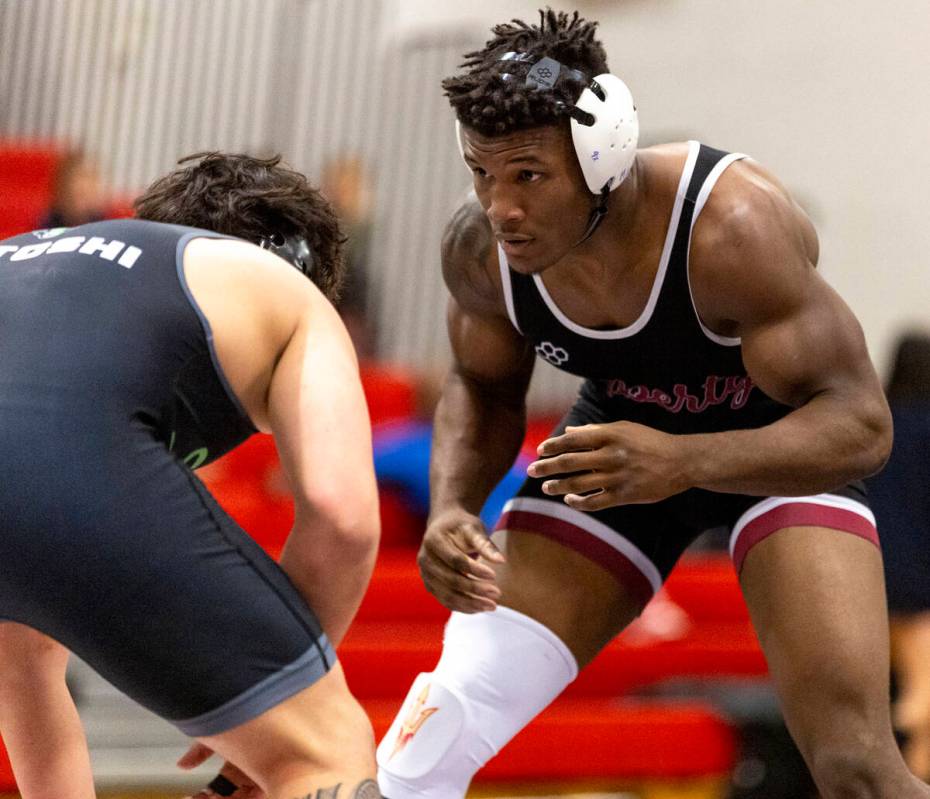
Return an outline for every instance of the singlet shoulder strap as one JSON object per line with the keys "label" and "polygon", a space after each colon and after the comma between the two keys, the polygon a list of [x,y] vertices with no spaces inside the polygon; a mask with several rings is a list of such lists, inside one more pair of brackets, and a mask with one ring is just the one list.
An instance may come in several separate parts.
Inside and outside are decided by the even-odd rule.
{"label": "singlet shoulder strap", "polygon": [[513,286],[511,276],[512,274],[510,269],[504,251],[499,243],[497,247],[499,267],[501,276],[502,288],[508,315],[514,327],[519,333],[523,334],[518,321],[515,309]]}
{"label": "singlet shoulder strap", "polygon": [[[685,204],[679,223],[673,250],[673,259],[677,266],[676,281],[682,289],[679,293],[682,304],[681,311],[691,314],[699,326],[704,336],[718,344],[725,346],[739,346],[741,339],[721,336],[708,329],[704,324],[695,308],[690,284],[689,267],[690,244],[694,226],[720,176],[733,163],[748,156],[741,153],[729,153],[700,143],[695,167],[685,193]],[[689,308],[684,307],[685,299]]]}
{"label": "singlet shoulder strap", "polygon": [[736,161],[746,158],[746,154],[738,153],[728,153],[701,144],[695,171],[687,190],[686,199],[693,204],[694,209],[690,223],[692,227],[704,206],[713,188],[725,169]]}

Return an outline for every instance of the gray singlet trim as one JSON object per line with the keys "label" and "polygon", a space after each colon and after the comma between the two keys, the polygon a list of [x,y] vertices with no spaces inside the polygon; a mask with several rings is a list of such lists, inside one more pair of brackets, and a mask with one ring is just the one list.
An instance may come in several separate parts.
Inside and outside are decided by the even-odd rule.
{"label": "gray singlet trim", "polygon": [[218,708],[193,718],[171,722],[190,738],[216,735],[253,719],[322,678],[328,671],[327,662],[333,665],[336,661],[336,653],[324,633],[317,643],[313,645],[299,658]]}
{"label": "gray singlet trim", "polygon": [[187,245],[195,238],[206,238],[232,240],[240,240],[226,235],[212,233],[208,231],[198,231],[184,236],[178,241],[176,253],[176,269],[180,284],[191,306],[196,313],[202,325],[215,371],[228,397],[237,411],[255,427],[231,386],[219,361],[215,346],[211,325],[193,295],[187,282],[183,264],[183,255]]}

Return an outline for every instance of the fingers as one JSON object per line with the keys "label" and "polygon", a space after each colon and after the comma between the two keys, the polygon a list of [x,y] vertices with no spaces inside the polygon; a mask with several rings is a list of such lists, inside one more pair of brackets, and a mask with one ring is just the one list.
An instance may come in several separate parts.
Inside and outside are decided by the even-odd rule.
{"label": "fingers", "polygon": [[571,494],[581,495],[600,490],[606,489],[605,481],[607,477],[604,473],[596,472],[590,472],[582,474],[572,475],[561,479],[547,480],[542,484],[542,491],[546,494],[552,496]]}
{"label": "fingers", "polygon": [[200,765],[212,756],[213,750],[201,743],[195,742],[190,747],[177,761],[177,766],[183,769],[188,770],[196,767]]}
{"label": "fingers", "polygon": [[591,424],[578,427],[567,426],[562,434],[543,441],[537,448],[537,454],[543,457],[549,457],[567,452],[597,448],[603,443],[603,433],[601,425]]}
{"label": "fingers", "polygon": [[422,577],[427,588],[444,606],[452,610],[467,613],[491,611],[497,608],[497,601],[501,595],[500,590],[493,581],[479,580],[460,573],[450,568],[443,562],[422,557],[419,564]]}
{"label": "fingers", "polygon": [[564,502],[571,507],[577,510],[586,511],[594,511],[601,510],[619,504],[615,496],[612,492],[603,489],[599,491],[582,496],[577,494],[568,494],[564,496]]}
{"label": "fingers", "polygon": [[574,472],[582,472],[604,467],[606,463],[603,451],[588,451],[583,453],[574,452],[540,459],[531,463],[527,468],[527,474],[532,477],[542,478],[558,474],[568,474]]}
{"label": "fingers", "polygon": [[494,610],[501,593],[496,583],[496,573],[490,564],[503,563],[505,558],[486,533],[477,518],[468,515],[444,522],[439,520],[428,528],[418,558],[418,563],[424,583],[429,591],[445,606],[453,610],[469,613]]}
{"label": "fingers", "polygon": [[472,531],[469,540],[470,546],[474,547],[473,551],[477,553],[480,557],[496,563],[502,563],[506,562],[505,556],[493,542],[489,536],[483,531]]}
{"label": "fingers", "polygon": [[499,563],[504,561],[504,557],[481,528],[462,525],[450,531],[444,530],[437,532],[428,531],[423,542],[423,548],[434,558],[444,563],[452,570],[477,579],[493,580],[495,576],[494,570],[483,559]]}

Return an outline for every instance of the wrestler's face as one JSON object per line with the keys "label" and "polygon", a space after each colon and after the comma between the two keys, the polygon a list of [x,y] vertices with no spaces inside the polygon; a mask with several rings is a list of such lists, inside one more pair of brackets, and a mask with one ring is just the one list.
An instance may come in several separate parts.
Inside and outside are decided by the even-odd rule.
{"label": "wrestler's face", "polygon": [[567,125],[539,127],[500,136],[484,136],[468,127],[462,126],[463,155],[472,172],[476,194],[487,215],[493,234],[502,247],[510,266],[520,273],[537,273],[558,262],[584,236],[594,200],[583,181]]}

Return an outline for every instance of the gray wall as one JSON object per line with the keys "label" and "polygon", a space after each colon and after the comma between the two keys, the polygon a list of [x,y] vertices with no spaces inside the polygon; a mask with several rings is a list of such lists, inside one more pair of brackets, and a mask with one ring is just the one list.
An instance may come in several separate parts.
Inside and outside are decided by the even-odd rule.
{"label": "gray wall", "polygon": [[[472,0],[467,4],[405,0],[0,0],[0,136],[56,137],[80,142],[99,156],[107,176],[119,192],[132,192],[171,166],[178,156],[205,148],[280,150],[294,165],[315,175],[332,156],[354,152],[370,163],[376,187],[372,304],[381,327],[381,356],[424,365],[445,360],[443,304],[437,254],[442,223],[469,181],[456,153],[449,114],[436,84],[470,47],[482,44],[490,24],[517,16],[534,19],[537,3]],[[627,80],[637,98],[645,142],[692,137],[748,153],[773,169],[811,212],[821,236],[823,272],[861,317],[874,358],[884,367],[893,336],[903,324],[930,320],[929,231],[923,187],[930,177],[930,106],[924,96],[930,81],[930,5],[924,0],[902,0],[888,4],[832,0],[606,0],[577,3],[584,14],[599,20],[613,69]],[[573,384],[541,370],[532,397],[537,407],[566,401]]]}

